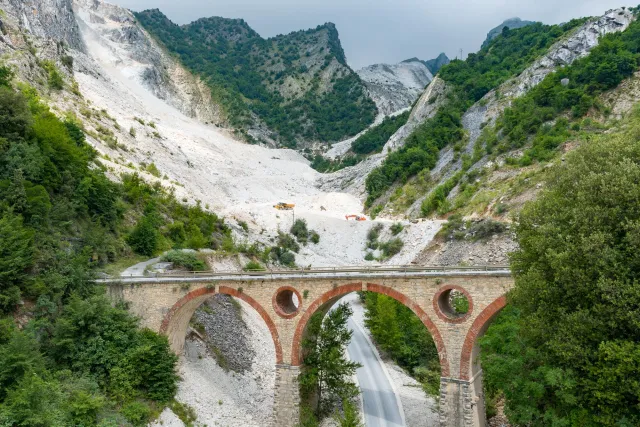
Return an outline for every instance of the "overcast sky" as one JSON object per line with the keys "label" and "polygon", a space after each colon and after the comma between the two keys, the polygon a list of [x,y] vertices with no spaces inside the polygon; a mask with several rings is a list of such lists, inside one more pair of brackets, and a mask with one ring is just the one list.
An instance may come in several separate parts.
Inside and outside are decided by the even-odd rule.
{"label": "overcast sky", "polygon": [[422,59],[430,59],[443,52],[453,59],[462,48],[463,56],[478,50],[488,31],[508,18],[515,17],[552,24],[564,22],[575,17],[600,15],[609,9],[629,4],[628,0],[401,0],[106,0],[137,11],[157,7],[176,23],[185,24],[202,17],[215,16],[245,19],[251,27],[264,37],[315,27],[325,22],[332,22],[336,24],[349,63],[354,70],[373,63],[394,63],[416,56]]}

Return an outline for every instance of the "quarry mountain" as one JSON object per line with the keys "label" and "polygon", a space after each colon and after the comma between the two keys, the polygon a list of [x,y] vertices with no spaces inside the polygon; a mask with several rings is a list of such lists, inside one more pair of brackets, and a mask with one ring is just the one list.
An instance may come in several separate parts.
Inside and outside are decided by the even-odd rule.
{"label": "quarry mountain", "polygon": [[[306,274],[305,268],[386,268],[399,274],[405,266],[504,267],[522,247],[520,215],[536,215],[528,233],[541,241],[552,235],[555,247],[522,261],[523,265],[564,251],[566,225],[579,209],[583,234],[589,235],[589,214],[632,202],[623,221],[610,214],[606,220],[629,228],[593,238],[593,258],[575,263],[576,273],[577,292],[599,282],[593,265],[607,265],[605,241],[615,241],[625,254],[637,254],[637,189],[633,185],[639,154],[633,143],[640,134],[640,23],[637,9],[624,7],[554,25],[511,18],[490,31],[481,49],[462,58],[408,59],[397,64],[375,64],[353,71],[341,45],[338,27],[331,23],[269,38],[262,37],[243,20],[208,16],[180,26],[156,9],[136,12],[99,0],[0,0],[0,357],[0,372],[0,413],[0,425],[29,425],[24,414],[51,414],[53,425],[147,425],[160,417],[156,425],[262,427],[271,422],[274,405],[290,405],[292,426],[300,403],[292,385],[289,401],[282,400],[274,362],[279,356],[265,314],[288,326],[312,315],[304,310],[334,301],[336,285],[326,282],[326,302],[311,279],[306,290],[300,287],[294,314],[280,310],[277,295],[262,288],[260,300],[242,299],[261,286],[258,279],[196,309],[191,287],[180,278],[198,269],[242,275],[285,269],[286,274]],[[561,425],[572,425],[567,415],[591,425],[615,425],[616,418],[638,425],[637,394],[618,395],[619,377],[590,362],[637,366],[637,300],[611,293],[639,280],[635,276],[601,288],[608,295],[589,295],[588,301],[631,302],[608,312],[618,317],[597,324],[627,326],[597,329],[610,342],[625,341],[631,350],[598,354],[599,340],[588,333],[573,333],[569,343],[560,334],[557,355],[538,359],[545,345],[530,345],[531,352],[499,353],[519,347],[517,310],[506,308],[504,317],[495,306],[477,298],[469,314],[495,320],[498,329],[488,329],[479,359],[488,381],[474,375],[454,422],[484,425],[459,414],[465,409],[485,400],[492,425],[546,426],[551,413]],[[458,382],[440,367],[439,350],[406,299],[380,296],[380,312],[375,347],[388,350],[385,358],[410,427],[451,426],[443,415],[441,376]],[[173,274],[166,296],[193,310],[183,354],[172,354],[163,330],[144,330],[123,306],[113,304],[94,278],[107,277],[119,282],[129,274],[154,279]],[[572,208],[566,197],[602,197],[602,204],[558,213],[565,225],[538,237],[538,224],[548,220],[535,203],[546,196],[547,209]],[[538,365],[566,375],[567,383],[537,371],[523,379],[525,363],[500,363],[526,353]],[[576,300],[565,306],[560,297],[538,313],[571,313],[584,306],[602,318],[598,305]],[[580,260],[585,251],[578,245],[572,255],[539,268],[532,284],[544,285],[548,279],[542,273]],[[548,200],[547,189],[561,182],[569,188],[586,183],[596,190],[560,193]],[[423,345],[397,338],[416,330],[433,351],[418,357]],[[437,325],[447,321],[439,299],[426,299]],[[615,396],[603,416],[594,396]],[[358,328],[374,324],[375,310],[362,313]],[[474,317],[461,317],[450,324],[473,329]],[[282,359],[294,385],[299,367]],[[597,173],[626,170],[611,183]],[[569,321],[551,331],[560,333],[582,323]],[[537,382],[544,385],[545,395],[529,394]],[[602,183],[630,187],[600,192]],[[517,288],[524,282],[517,267],[512,269]],[[362,311],[379,302],[363,296]],[[564,344],[573,346],[573,359],[563,352]],[[220,282],[201,289],[218,293]],[[117,282],[114,294],[129,287]]]}

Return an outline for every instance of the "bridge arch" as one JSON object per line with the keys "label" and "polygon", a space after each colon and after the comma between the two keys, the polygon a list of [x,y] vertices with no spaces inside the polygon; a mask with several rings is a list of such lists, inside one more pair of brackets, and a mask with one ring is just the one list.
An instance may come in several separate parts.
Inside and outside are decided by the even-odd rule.
{"label": "bridge arch", "polygon": [[315,313],[322,310],[326,311],[339,299],[346,294],[359,291],[367,291],[382,294],[392,298],[396,300],[412,310],[415,315],[419,318],[428,330],[434,341],[439,354],[442,376],[448,376],[450,372],[449,362],[447,356],[445,345],[439,330],[424,310],[413,300],[400,292],[386,286],[371,283],[367,283],[366,288],[363,288],[362,283],[354,283],[337,287],[327,292],[322,295],[309,305],[304,314],[299,321],[295,330],[291,353],[292,360],[291,361],[292,366],[300,366],[303,362],[301,345],[308,322]]}
{"label": "bridge arch", "polygon": [[460,378],[468,381],[474,378],[480,367],[478,359],[479,353],[479,349],[477,345],[477,339],[482,336],[498,313],[505,307],[507,302],[506,295],[502,295],[486,307],[475,319],[468,331],[462,347],[460,363]]}
{"label": "bridge arch", "polygon": [[254,299],[240,290],[225,286],[219,286],[217,293],[214,286],[198,288],[190,292],[177,301],[171,308],[164,318],[161,325],[160,332],[168,336],[169,342],[173,351],[179,354],[183,350],[187,328],[190,320],[197,308],[204,303],[207,299],[216,294],[223,294],[232,296],[242,300],[248,304],[259,313],[269,330],[274,344],[276,356],[276,363],[280,365],[283,361],[282,346],[280,340],[277,327],[265,309]]}

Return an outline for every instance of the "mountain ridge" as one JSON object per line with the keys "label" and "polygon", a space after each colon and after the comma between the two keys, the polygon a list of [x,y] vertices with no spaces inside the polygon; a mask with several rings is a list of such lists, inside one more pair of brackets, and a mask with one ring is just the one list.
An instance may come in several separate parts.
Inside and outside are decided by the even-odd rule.
{"label": "mountain ridge", "polygon": [[225,106],[228,118],[233,126],[246,130],[252,140],[301,148],[311,143],[336,141],[357,134],[373,122],[377,111],[375,104],[367,95],[365,85],[348,65],[334,24],[326,23],[313,29],[302,30],[265,39],[252,30],[244,20],[231,20],[224,18],[202,18],[189,24],[179,26],[172,23],[159,9],[135,13],[138,21],[171,52],[177,55],[186,66],[207,81],[219,103]]}

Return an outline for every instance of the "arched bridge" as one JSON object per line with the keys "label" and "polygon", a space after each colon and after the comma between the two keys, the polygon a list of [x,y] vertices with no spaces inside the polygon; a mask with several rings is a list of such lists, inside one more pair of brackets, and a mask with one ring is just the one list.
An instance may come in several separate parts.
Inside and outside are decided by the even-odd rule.
{"label": "arched bridge", "polygon": [[[505,294],[514,284],[508,267],[396,267],[366,268],[332,268],[285,271],[226,273],[201,273],[108,279],[98,281],[107,285],[112,298],[128,302],[131,311],[141,318],[143,326],[166,334],[174,352],[182,352],[188,324],[197,307],[213,294],[228,294],[245,301],[259,313],[271,332],[276,352],[276,384],[274,410],[274,422],[277,427],[293,427],[298,421],[299,395],[297,379],[302,362],[301,344],[309,318],[316,312],[326,312],[335,302],[348,293],[359,291],[377,292],[396,299],[411,309],[428,328],[437,346],[441,366],[440,425],[444,427],[480,427],[486,424],[481,375],[476,342],[493,318],[506,304]],[[464,316],[456,315],[449,305],[451,290],[462,292],[469,300],[469,310]]]}

